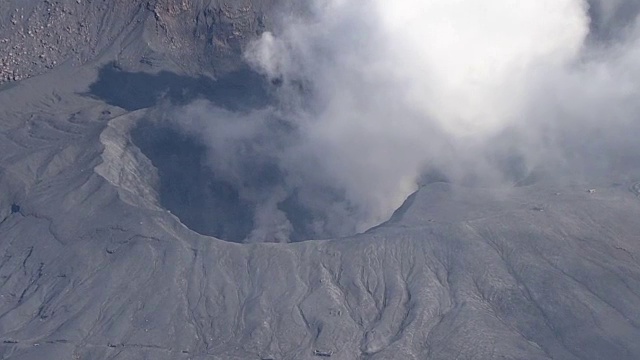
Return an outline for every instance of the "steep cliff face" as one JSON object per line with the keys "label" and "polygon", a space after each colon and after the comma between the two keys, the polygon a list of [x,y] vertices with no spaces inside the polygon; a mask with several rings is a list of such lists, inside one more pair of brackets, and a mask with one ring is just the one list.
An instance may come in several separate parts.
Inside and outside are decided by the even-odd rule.
{"label": "steep cliff face", "polygon": [[0,26],[0,31],[3,35],[1,53],[2,53],[0,78],[3,82],[19,80],[39,74],[68,62],[77,65],[95,59],[125,33],[132,31],[144,19],[143,10],[143,1],[77,1],[73,0],[51,1],[9,1],[2,4],[3,19]]}
{"label": "steep cliff face", "polygon": [[165,55],[178,65],[182,70],[191,73],[198,73],[196,69],[225,71],[237,67],[239,54],[247,41],[264,31],[268,23],[268,13],[278,5],[278,1],[252,1],[248,0],[240,1],[209,1],[205,0],[191,1],[177,1],[162,0],[149,7],[153,13],[153,21],[147,22],[146,37],[154,51]]}
{"label": "steep cliff face", "polygon": [[12,0],[3,2],[0,26],[0,83],[16,81],[43,73],[58,66],[79,65],[107,58],[117,58],[124,67],[131,70],[153,70],[158,67],[173,69],[193,74],[223,72],[238,67],[238,55],[247,41],[264,30],[269,21],[269,12],[280,6],[281,1],[227,1],[197,0],[193,1],[147,0],[82,1],[70,0],[31,0],[25,1]]}

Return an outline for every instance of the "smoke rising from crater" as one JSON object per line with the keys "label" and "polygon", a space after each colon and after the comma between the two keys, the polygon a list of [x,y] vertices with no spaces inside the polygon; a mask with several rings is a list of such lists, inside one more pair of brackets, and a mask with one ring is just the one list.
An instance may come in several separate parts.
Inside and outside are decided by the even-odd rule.
{"label": "smoke rising from crater", "polygon": [[287,241],[297,230],[311,237],[338,236],[364,230],[385,220],[419,184],[425,172],[435,172],[453,182],[510,185],[535,171],[583,180],[617,172],[623,173],[637,163],[640,98],[640,27],[637,20],[638,8],[632,1],[530,0],[371,0],[316,0],[306,16],[283,16],[279,29],[265,33],[245,50],[245,60],[274,84],[277,102],[264,110],[235,114],[200,101],[178,111],[189,117],[187,128],[200,134],[211,150],[211,165],[219,176],[238,186],[241,196],[257,204],[255,230],[249,241]]}

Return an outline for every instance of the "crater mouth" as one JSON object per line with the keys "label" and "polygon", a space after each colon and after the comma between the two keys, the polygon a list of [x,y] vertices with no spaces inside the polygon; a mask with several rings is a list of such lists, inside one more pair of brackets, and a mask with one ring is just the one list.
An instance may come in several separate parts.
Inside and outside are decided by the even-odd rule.
{"label": "crater mouth", "polygon": [[200,234],[235,243],[266,242],[296,242],[310,240],[342,238],[357,234],[374,224],[379,217],[359,199],[350,201],[347,189],[340,188],[316,158],[317,154],[296,154],[298,147],[304,140],[294,123],[280,116],[274,93],[281,84],[267,82],[264,77],[245,67],[214,80],[202,77],[196,78],[165,72],[154,74],[124,71],[113,63],[101,68],[97,81],[90,88],[88,95],[129,111],[145,109],[143,118],[137,118],[126,131],[128,138],[152,164],[155,170],[153,185],[155,203],[173,214],[188,228]]}
{"label": "crater mouth", "polygon": [[[157,170],[159,179],[158,197],[161,206],[172,213],[186,226],[199,234],[237,243],[258,242],[293,242],[344,237],[357,234],[355,219],[349,218],[356,211],[342,210],[332,214],[330,204],[344,204],[344,196],[334,189],[318,189],[316,196],[321,196],[326,203],[315,208],[304,201],[310,197],[295,188],[279,196],[277,201],[265,209],[265,201],[275,189],[282,189],[279,185],[285,182],[285,174],[276,165],[267,163],[255,164],[238,183],[231,182],[216,172],[211,165],[212,160],[208,148],[198,137],[187,134],[172,122],[141,119],[130,132],[131,140],[150,161]],[[243,195],[242,187],[248,184],[252,189],[264,192],[251,198]],[[273,218],[265,226],[264,216]]]}

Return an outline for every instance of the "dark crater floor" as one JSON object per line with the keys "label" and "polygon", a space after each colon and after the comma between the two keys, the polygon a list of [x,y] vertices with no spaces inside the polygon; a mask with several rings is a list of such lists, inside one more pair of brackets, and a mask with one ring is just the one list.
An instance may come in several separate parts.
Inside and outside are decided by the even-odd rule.
{"label": "dark crater floor", "polygon": [[[233,242],[245,242],[256,229],[263,230],[256,218],[260,205],[259,200],[248,200],[241,195],[240,186],[260,192],[259,198],[268,198],[271,192],[285,183],[284,176],[276,164],[255,160],[250,154],[243,162],[243,173],[242,184],[233,184],[211,168],[211,153],[201,139],[186,134],[170,121],[157,121],[147,119],[139,122],[131,134],[133,142],[157,168],[160,179],[159,194],[161,205],[179,218],[187,227],[201,234]],[[100,70],[98,80],[90,86],[88,96],[97,98],[130,111],[153,107],[159,104],[185,105],[197,99],[205,99],[217,106],[233,112],[262,108],[271,103],[270,86],[276,86],[249,69],[242,69],[228,74],[216,80],[203,77],[194,78],[169,72],[153,74],[141,72],[127,72],[111,62]],[[286,241],[300,241],[347,236],[356,233],[354,220],[328,213],[333,204],[344,203],[344,195],[339,190],[327,188],[313,188],[315,192],[322,193],[327,202],[311,209],[302,199],[306,196],[295,189],[288,188],[289,194],[279,202],[273,211],[283,213],[290,225]],[[271,240],[269,234],[263,241],[283,241],[279,238]],[[348,207],[344,212],[349,213]]]}
{"label": "dark crater floor", "polygon": [[241,199],[237,190],[233,185],[217,179],[212,170],[205,165],[206,147],[195,140],[168,126],[155,127],[149,122],[144,122],[132,131],[133,141],[150,160],[158,170],[160,181],[160,203],[179,218],[187,226],[196,232],[234,242],[240,242],[246,238],[253,228],[253,205]]}
{"label": "dark crater floor", "polygon": [[[231,242],[244,242],[256,227],[254,220],[258,204],[242,198],[238,186],[223,179],[209,166],[207,147],[196,138],[185,134],[170,124],[164,124],[143,119],[131,132],[133,142],[152,162],[157,169],[160,180],[159,196],[161,205],[175,215],[189,228],[203,235],[212,236]],[[293,227],[288,240],[293,242],[332,237],[339,231],[344,232],[344,227],[339,230],[328,228],[320,230],[312,225],[318,221],[325,221],[326,214],[308,209],[300,200],[300,194],[294,191],[276,206],[284,214]],[[254,182],[251,187],[255,189],[263,188],[266,194],[272,188],[271,184],[283,181],[283,174],[267,164],[255,168],[244,182]],[[343,233],[339,235],[351,235],[354,233]]]}
{"label": "dark crater floor", "polygon": [[129,72],[122,69],[115,63],[110,63],[100,69],[97,81],[90,86],[88,95],[103,100],[109,104],[131,111],[152,107],[161,101],[167,101],[175,105],[185,105],[196,99],[206,99],[225,109],[233,111],[266,106],[270,100],[268,89],[268,82],[259,74],[246,67],[242,67],[215,80],[204,76],[192,77],[165,71],[154,74],[142,72]]}

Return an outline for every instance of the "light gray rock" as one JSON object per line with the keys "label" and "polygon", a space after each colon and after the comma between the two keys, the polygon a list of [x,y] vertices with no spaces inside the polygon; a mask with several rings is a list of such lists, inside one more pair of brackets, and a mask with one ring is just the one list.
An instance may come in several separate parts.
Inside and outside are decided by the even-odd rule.
{"label": "light gray rock", "polygon": [[[172,7],[162,7],[163,2],[51,2],[74,11],[123,3],[131,15],[106,11],[104,16],[121,25],[89,26],[91,34],[114,34],[111,41],[98,36],[89,49],[104,49],[82,66],[63,66],[5,87],[0,92],[0,359],[403,359],[640,359],[640,216],[639,179],[612,179],[607,183],[539,183],[513,188],[464,187],[440,182],[430,183],[414,193],[389,221],[365,233],[346,238],[283,244],[237,244],[198,234],[182,224],[179,218],[162,207],[156,167],[134,143],[129,130],[151,110],[138,110],[88,94],[100,71],[121,49],[128,60],[121,62],[125,68],[152,53],[161,55],[149,77],[163,70],[176,70],[170,37],[148,41],[150,50],[124,46],[155,35],[179,25],[182,14],[206,2],[172,2]],[[49,2],[8,1],[0,5],[4,17],[15,6],[35,13]],[[198,13],[202,35],[211,30],[206,9]],[[247,12],[246,7],[228,8],[211,3],[226,11]],[[224,59],[214,63],[226,72],[230,66]],[[26,71],[33,75],[45,70],[37,66]],[[10,17],[2,21],[0,30],[11,25]],[[248,33],[258,25],[248,20]],[[179,42],[178,49],[196,45]],[[150,34],[150,23],[161,29]]]}

